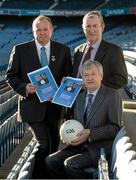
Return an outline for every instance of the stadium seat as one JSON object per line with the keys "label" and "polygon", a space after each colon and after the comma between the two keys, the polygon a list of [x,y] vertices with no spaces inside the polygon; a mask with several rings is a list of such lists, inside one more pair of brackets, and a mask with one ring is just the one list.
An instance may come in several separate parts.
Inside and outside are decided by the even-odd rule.
{"label": "stadium seat", "polygon": [[136,152],[132,150],[127,150],[126,152],[121,154],[120,161],[118,161],[116,173],[116,178],[124,180],[122,179],[126,179],[128,172],[129,171],[131,171],[131,168],[129,167],[129,163],[134,159],[136,158]]}
{"label": "stadium seat", "polygon": [[[130,155],[133,155],[131,148],[132,148],[132,143],[129,142],[130,138],[129,138],[126,136],[125,136],[123,137],[117,141],[116,148],[115,146],[116,155],[116,159],[112,170],[113,174],[114,179],[115,178],[117,178],[121,175],[119,174],[122,174],[122,169],[123,165],[127,164],[124,162],[129,162],[133,156]],[[128,155],[128,157],[127,157],[127,153]],[[130,159],[126,159],[128,158],[129,158]],[[134,154],[135,156],[135,153]]]}
{"label": "stadium seat", "polygon": [[[130,161],[127,168],[127,172],[126,172],[128,175],[128,177],[132,177],[134,178],[132,179],[136,179],[136,159],[134,159]],[[130,176],[133,174],[134,176]],[[135,178],[133,177],[135,176]]]}
{"label": "stadium seat", "polygon": [[28,179],[28,171],[24,170],[26,171],[24,171],[21,173],[20,173],[18,178],[16,179],[19,180],[23,180]]}
{"label": "stadium seat", "polygon": [[117,154],[116,156],[117,151],[116,153],[116,147],[117,141],[123,137],[123,135],[124,137],[126,133],[125,128],[126,127],[122,127],[116,136],[113,143],[112,148],[111,161],[111,171],[113,171],[114,164],[115,164]]}

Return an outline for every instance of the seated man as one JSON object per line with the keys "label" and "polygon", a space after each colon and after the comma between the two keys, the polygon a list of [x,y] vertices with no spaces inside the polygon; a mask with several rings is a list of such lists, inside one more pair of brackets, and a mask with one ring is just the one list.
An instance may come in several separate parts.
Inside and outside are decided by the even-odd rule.
{"label": "seated man", "polygon": [[112,146],[113,141],[121,126],[122,112],[122,101],[118,91],[104,86],[101,82],[103,77],[103,70],[102,66],[99,62],[95,61],[86,61],[81,68],[81,72],[85,90],[80,93],[77,98],[74,107],[74,119],[80,121],[84,127],[84,130],[79,133],[77,138],[73,141],[67,146],[63,149],[53,154],[49,155],[46,159],[46,165],[51,175],[51,178],[65,178],[63,179],[70,178],[83,179],[87,178],[87,174],[84,171],[85,168],[92,167],[97,167],[100,154],[100,150],[102,147],[105,149],[107,157],[110,157]]}

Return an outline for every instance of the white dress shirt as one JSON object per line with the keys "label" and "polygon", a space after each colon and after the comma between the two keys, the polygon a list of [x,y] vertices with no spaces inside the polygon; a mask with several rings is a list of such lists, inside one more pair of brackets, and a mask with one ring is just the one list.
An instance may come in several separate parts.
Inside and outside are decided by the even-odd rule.
{"label": "white dress shirt", "polygon": [[89,100],[88,95],[88,94],[92,94],[93,95],[92,100],[92,105],[94,101],[98,91],[100,87],[99,88],[94,91],[95,92],[91,92],[87,91],[85,103],[84,112],[85,112],[88,102],[88,98]]}
{"label": "white dress shirt", "polygon": [[[93,49],[91,50],[91,54],[90,59],[91,61],[95,60],[95,58],[96,54],[101,42],[101,39],[99,40],[94,44],[92,45],[91,46]],[[88,42],[86,47],[85,48],[81,61],[78,69],[77,77],[81,77],[80,72],[81,66],[82,66],[85,55],[87,52],[89,47],[90,47],[90,43]]]}
{"label": "white dress shirt", "polygon": [[48,64],[50,60],[50,40],[45,46],[41,46],[41,44],[39,44],[39,43],[36,39],[35,41],[36,45],[39,58],[40,62],[41,60],[41,47],[45,47],[46,54],[47,56]]}

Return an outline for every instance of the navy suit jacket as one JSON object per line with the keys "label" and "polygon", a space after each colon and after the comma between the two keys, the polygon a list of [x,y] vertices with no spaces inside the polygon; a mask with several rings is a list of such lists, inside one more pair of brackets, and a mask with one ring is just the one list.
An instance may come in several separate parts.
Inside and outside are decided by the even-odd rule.
{"label": "navy suit jacket", "polygon": [[[60,107],[56,105],[49,102],[40,103],[38,98],[36,94],[29,94],[27,98],[26,95],[26,85],[30,82],[28,78],[27,73],[31,72],[40,68],[42,68],[41,67],[37,51],[36,45],[34,40],[27,42],[18,45],[14,47],[11,53],[9,64],[6,74],[6,80],[9,85],[20,95],[19,98],[19,114],[22,121],[29,122],[34,122],[41,121],[45,118],[45,114],[47,109],[47,104],[50,104],[52,109],[51,112],[52,115],[54,111],[56,111],[61,108]],[[70,76],[72,73],[72,67],[70,49],[66,46],[57,42],[51,41],[50,50],[51,54],[50,55],[49,67],[58,85],[60,85],[61,79],[65,76]]]}
{"label": "navy suit jacket", "polygon": [[[127,84],[128,74],[127,76],[127,71],[123,55],[121,48],[115,45],[110,43],[103,40],[102,40],[99,47],[95,57],[94,60],[96,60],[100,62],[102,64],[104,72],[103,83],[105,85],[112,88],[118,89],[126,85]],[[75,50],[74,58],[74,62],[73,66],[74,76],[76,77],[81,60],[87,43],[86,43],[79,45]]]}

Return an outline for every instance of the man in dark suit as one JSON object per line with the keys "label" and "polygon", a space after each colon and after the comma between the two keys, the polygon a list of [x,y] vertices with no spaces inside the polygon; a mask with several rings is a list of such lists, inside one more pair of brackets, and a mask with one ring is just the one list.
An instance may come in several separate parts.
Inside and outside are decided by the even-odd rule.
{"label": "man in dark suit", "polygon": [[[83,18],[82,28],[86,37],[86,43],[82,44],[75,48],[74,61],[73,68],[75,77],[80,77],[80,68],[85,60],[86,59],[94,60],[94,59],[98,61],[102,64],[104,72],[103,83],[105,85],[113,88],[118,89],[126,85],[127,83],[127,72],[125,63],[123,55],[121,48],[111,43],[107,42],[102,39],[102,35],[105,26],[103,18],[99,11],[89,11]],[[88,56],[87,58],[85,57]]]}
{"label": "man in dark suit", "polygon": [[84,130],[79,132],[76,139],[70,143],[67,147],[51,155],[46,158],[46,164],[52,178],[64,178],[79,179],[83,178],[83,179],[87,178],[87,174],[85,173],[84,169],[90,167],[96,167],[98,164],[98,159],[100,155],[100,149],[103,148],[105,149],[107,157],[110,157],[111,153],[112,145],[113,141],[121,126],[122,114],[122,101],[119,93],[117,90],[107,87],[102,84],[103,73],[103,69],[101,65],[98,61],[86,61],[81,68],[81,72],[83,80],[84,85],[86,89],[80,93],[77,97],[74,108],[74,119],[80,121],[84,127]]}
{"label": "man in dark suit", "polygon": [[53,26],[51,21],[49,17],[43,16],[38,16],[33,22],[32,27],[34,38],[32,41],[26,42],[18,45],[13,48],[12,52],[10,57],[9,64],[6,75],[6,80],[9,85],[19,94],[19,114],[20,118],[23,122],[27,122],[30,126],[33,132],[33,133],[40,145],[37,158],[38,159],[36,173],[36,174],[40,175],[35,178],[42,178],[42,174],[45,170],[41,171],[43,165],[40,166],[40,161],[44,162],[44,159],[48,154],[56,151],[58,147],[59,141],[59,136],[58,131],[60,120],[61,111],[61,107],[57,105],[51,103],[50,101],[41,103],[40,102],[36,94],[37,87],[29,81],[27,74],[28,73],[38,69],[42,67],[42,62],[41,48],[44,48],[47,63],[55,79],[58,86],[59,86],[63,77],[67,76],[72,74],[72,67],[70,49],[66,46],[57,42],[50,40],[53,32]]}

